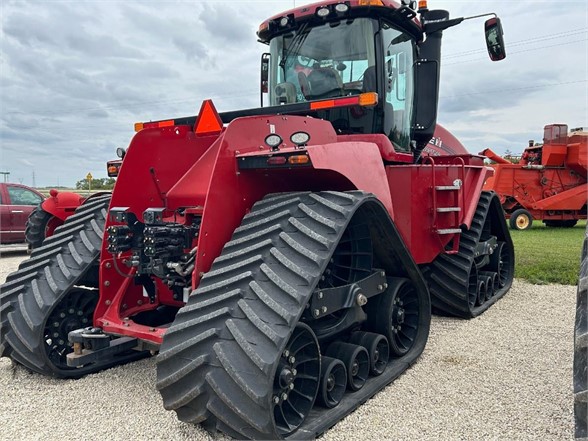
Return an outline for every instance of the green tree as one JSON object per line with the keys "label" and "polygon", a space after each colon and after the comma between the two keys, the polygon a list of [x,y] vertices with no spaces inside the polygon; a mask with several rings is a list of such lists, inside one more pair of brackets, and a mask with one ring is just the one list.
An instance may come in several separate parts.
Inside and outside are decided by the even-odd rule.
{"label": "green tree", "polygon": [[[109,190],[113,189],[115,182],[115,178],[96,178],[91,180],[91,190]],[[83,179],[76,182],[76,189],[81,190],[88,190],[88,180]]]}

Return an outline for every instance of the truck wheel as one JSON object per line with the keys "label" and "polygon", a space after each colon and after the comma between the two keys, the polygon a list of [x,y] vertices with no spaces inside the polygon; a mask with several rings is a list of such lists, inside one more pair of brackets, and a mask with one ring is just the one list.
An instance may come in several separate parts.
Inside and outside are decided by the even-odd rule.
{"label": "truck wheel", "polygon": [[25,239],[29,246],[29,249],[34,249],[41,246],[46,237],[50,236],[57,227],[61,225],[63,221],[44,210],[39,204],[28,217],[25,230]]}
{"label": "truck wheel", "polygon": [[573,372],[574,394],[575,434],[576,439],[588,439],[588,319],[588,226],[587,228],[582,253],[582,257],[578,284],[575,323],[574,352]]}
{"label": "truck wheel", "polygon": [[531,215],[527,210],[523,209],[518,209],[513,212],[510,218],[510,225],[511,229],[518,230],[525,230],[530,229],[532,225],[533,219]]}

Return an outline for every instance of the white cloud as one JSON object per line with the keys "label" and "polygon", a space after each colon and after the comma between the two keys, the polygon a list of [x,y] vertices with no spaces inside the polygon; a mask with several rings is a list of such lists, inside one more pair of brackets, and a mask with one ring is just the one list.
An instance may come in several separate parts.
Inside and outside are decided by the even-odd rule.
{"label": "white cloud", "polygon": [[[34,171],[37,185],[73,184],[89,171],[95,176],[105,176],[105,162],[114,157],[115,148],[127,145],[132,136],[134,122],[196,114],[204,98],[213,98],[219,111],[258,106],[259,55],[268,48],[256,42],[255,31],[264,19],[292,7],[293,1],[252,1],[160,2],[28,2],[4,1],[1,18],[0,59],[0,141],[2,167],[11,171],[11,176],[31,185]],[[543,125],[556,122],[588,127],[587,7],[584,1],[513,1],[479,2],[430,0],[430,7],[449,9],[453,16],[497,12],[503,20],[508,55],[505,61],[491,63],[484,51],[483,20],[467,21],[444,32],[441,96],[439,121],[456,134],[473,153],[490,146],[497,151],[520,151],[530,138],[540,139]],[[307,3],[299,0],[297,6]]]}

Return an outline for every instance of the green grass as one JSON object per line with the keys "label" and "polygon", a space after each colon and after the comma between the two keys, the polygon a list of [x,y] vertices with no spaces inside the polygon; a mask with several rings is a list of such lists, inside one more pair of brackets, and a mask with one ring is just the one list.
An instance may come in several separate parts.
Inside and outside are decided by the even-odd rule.
{"label": "green grass", "polygon": [[510,230],[515,248],[515,277],[524,279],[534,284],[545,284],[554,283],[570,285],[576,285],[578,279],[581,250],[586,227],[586,221],[581,221],[573,228],[547,228],[539,221],[535,221],[531,229],[524,231]]}

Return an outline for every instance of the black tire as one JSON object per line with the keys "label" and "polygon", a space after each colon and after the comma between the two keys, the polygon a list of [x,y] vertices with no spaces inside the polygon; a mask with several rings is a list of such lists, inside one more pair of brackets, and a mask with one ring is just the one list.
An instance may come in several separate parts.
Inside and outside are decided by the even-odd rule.
{"label": "black tire", "polygon": [[516,209],[511,215],[509,220],[510,228],[514,230],[526,230],[531,228],[533,222],[533,218],[529,211],[525,209]]}
{"label": "black tire", "polygon": [[574,343],[573,379],[574,393],[575,435],[576,439],[588,439],[588,228],[587,226],[582,252],[577,294]]}
{"label": "black tire", "polygon": [[[0,330],[3,355],[8,355],[15,361],[30,370],[45,375],[63,378],[77,378],[99,369],[92,365],[74,369],[67,367],[66,354],[71,350],[67,344],[67,333],[73,329],[90,325],[98,294],[96,290],[76,287],[84,282],[85,276],[95,268],[99,256],[110,195],[92,199],[78,208],[75,213],[44,242],[43,246],[34,250],[31,258],[21,263],[19,270],[8,277],[6,283],[0,288],[2,304],[0,312]],[[111,366],[119,363],[113,362]]]}
{"label": "black tire", "polygon": [[544,222],[547,227],[556,228],[572,228],[577,224],[577,220],[546,220]]}
{"label": "black tire", "polygon": [[29,249],[34,249],[41,246],[46,237],[46,231],[49,221],[53,218],[52,214],[46,211],[39,205],[32,211],[27,220],[25,231],[25,239],[29,246]]}

